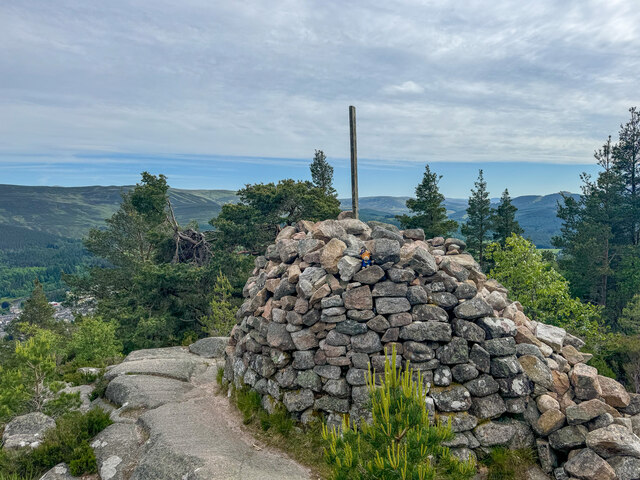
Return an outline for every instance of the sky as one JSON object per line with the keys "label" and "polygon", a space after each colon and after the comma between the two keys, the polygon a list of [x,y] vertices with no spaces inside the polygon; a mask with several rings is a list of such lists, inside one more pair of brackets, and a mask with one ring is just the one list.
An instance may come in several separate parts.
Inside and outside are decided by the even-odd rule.
{"label": "sky", "polygon": [[580,190],[579,172],[596,173],[592,153],[629,118],[628,108],[640,104],[640,9],[635,1],[394,1],[263,1],[175,0],[131,1],[1,0],[0,5],[0,183],[31,185],[119,185],[136,183],[142,170],[166,174],[172,187],[234,189],[249,183],[309,178],[308,166],[316,149],[322,149],[335,169],[335,184],[341,197],[350,196],[348,105],[357,106],[360,195],[412,195],[426,164],[443,176],[439,188],[448,197],[466,197],[481,167],[493,197],[508,187],[512,196]]}

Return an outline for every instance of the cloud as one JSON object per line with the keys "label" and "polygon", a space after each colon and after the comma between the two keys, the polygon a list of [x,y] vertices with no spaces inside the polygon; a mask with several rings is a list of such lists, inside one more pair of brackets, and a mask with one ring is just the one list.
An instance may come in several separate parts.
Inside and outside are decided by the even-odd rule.
{"label": "cloud", "polygon": [[384,93],[393,94],[420,94],[424,92],[424,88],[416,83],[412,81],[408,81],[397,85],[391,85],[387,86],[382,89]]}
{"label": "cloud", "polygon": [[640,11],[630,2],[575,0],[564,2],[542,0],[525,6],[516,0],[492,3],[394,0],[378,5],[368,2],[305,2],[285,0],[276,7],[266,0],[243,2],[113,0],[109,2],[5,0],[0,7],[0,168],[20,155],[49,155],[52,162],[90,152],[104,152],[137,155],[208,155],[269,158],[309,158],[318,147],[331,157],[348,158],[348,104],[358,108],[359,154],[373,163],[524,161],[579,164],[591,162],[592,151],[627,118],[627,108],[640,103],[635,74],[640,69]]}

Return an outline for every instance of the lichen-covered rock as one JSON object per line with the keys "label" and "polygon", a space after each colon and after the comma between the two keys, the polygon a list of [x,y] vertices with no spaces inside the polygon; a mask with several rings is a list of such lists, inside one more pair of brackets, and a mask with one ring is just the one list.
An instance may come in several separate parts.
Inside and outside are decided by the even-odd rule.
{"label": "lichen-covered rock", "polygon": [[456,317],[467,320],[471,320],[492,315],[493,311],[492,307],[480,297],[476,295],[476,297],[461,303],[453,309]]}
{"label": "lichen-covered rock", "polygon": [[628,456],[640,458],[640,438],[621,425],[611,424],[609,426],[589,432],[586,436],[586,445],[603,458],[608,458],[614,456]]}
{"label": "lichen-covered rock", "polygon": [[602,458],[592,450],[588,448],[582,450],[568,461],[564,466],[565,471],[572,476],[585,480],[612,480],[616,478],[615,470]]}
{"label": "lichen-covered rock", "polygon": [[54,419],[40,412],[34,412],[13,418],[5,427],[2,438],[5,449],[13,449],[25,447],[34,448],[40,445],[46,432],[56,426]]}

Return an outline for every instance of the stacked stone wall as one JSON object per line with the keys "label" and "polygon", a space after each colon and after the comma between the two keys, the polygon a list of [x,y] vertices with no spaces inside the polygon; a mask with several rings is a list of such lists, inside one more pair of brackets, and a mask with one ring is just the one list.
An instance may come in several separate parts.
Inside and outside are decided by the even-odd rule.
{"label": "stacked stone wall", "polygon": [[[421,229],[399,231],[395,226],[344,218],[315,223],[303,221],[283,229],[264,255],[256,258],[255,268],[244,289],[245,301],[239,311],[226,353],[225,378],[239,387],[246,385],[261,393],[266,410],[280,404],[304,423],[321,412],[330,423],[339,424],[344,413],[356,421],[367,416],[367,374],[370,368],[383,372],[385,353],[395,349],[401,362],[423,373],[431,412],[451,421],[456,437],[448,444],[460,458],[474,457],[495,446],[532,447],[538,451],[541,470],[559,480],[572,477],[585,479],[640,478],[640,395],[629,395],[617,381],[601,376],[587,363],[591,355],[579,351],[584,342],[560,328],[530,321],[518,302],[509,301],[505,287],[486,278],[461,239],[425,238]],[[374,265],[362,268],[360,254],[362,247],[370,250]]]}

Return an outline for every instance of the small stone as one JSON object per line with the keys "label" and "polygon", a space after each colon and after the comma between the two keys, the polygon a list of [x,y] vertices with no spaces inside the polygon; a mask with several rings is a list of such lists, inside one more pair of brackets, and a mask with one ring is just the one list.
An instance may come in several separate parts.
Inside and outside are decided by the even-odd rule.
{"label": "small stone", "polygon": [[446,310],[450,310],[458,304],[458,300],[456,296],[451,293],[447,292],[438,292],[431,294],[430,298],[437,306],[442,308]]}
{"label": "small stone", "polygon": [[453,378],[456,382],[461,383],[467,382],[478,377],[479,373],[477,369],[474,365],[468,363],[452,366],[451,370]]}
{"label": "small stone", "polygon": [[499,384],[494,378],[489,375],[482,375],[477,378],[467,382],[464,386],[474,397],[485,397],[497,393],[499,390]]}
{"label": "small stone", "polygon": [[304,370],[299,372],[296,380],[297,385],[303,388],[310,389],[316,392],[321,391],[322,387],[322,382],[319,376],[312,370]]}
{"label": "small stone", "polygon": [[508,423],[499,423],[490,421],[477,426],[473,431],[475,437],[483,447],[491,447],[501,445],[507,445],[513,437],[515,433],[514,427]]}
{"label": "small stone", "polygon": [[504,318],[482,317],[475,322],[485,330],[486,338],[489,339],[512,336],[515,336],[517,331],[515,324],[511,320]]}
{"label": "small stone", "polygon": [[492,356],[501,356],[516,355],[516,343],[514,337],[503,337],[501,338],[495,338],[485,341],[482,346]]}
{"label": "small stone", "polygon": [[310,350],[310,349],[318,347],[318,340],[315,334],[309,329],[305,329],[290,334],[296,349],[299,351]]}
{"label": "small stone", "polygon": [[[446,387],[451,385],[452,379],[451,369],[447,366],[437,366],[433,373],[433,379],[434,385],[441,387]],[[438,360],[434,360],[435,363]]]}
{"label": "small stone", "polygon": [[491,367],[490,371],[492,376],[496,378],[503,378],[512,376],[516,375],[522,371],[521,367],[517,360],[515,356],[509,356],[505,357],[495,357],[491,359]]}
{"label": "small stone", "polygon": [[491,365],[491,359],[489,353],[485,350],[478,344],[474,344],[471,348],[469,358],[472,363],[482,372],[489,373]]}
{"label": "small stone", "polygon": [[372,260],[379,265],[389,262],[396,263],[400,260],[400,244],[397,240],[393,240],[386,238],[378,238],[366,243],[370,245],[370,250],[372,254]]}
{"label": "small stone", "polygon": [[368,310],[372,309],[373,305],[373,300],[369,286],[356,287],[346,291],[343,295],[344,305],[347,309]]}
{"label": "small stone", "polygon": [[501,396],[497,393],[483,397],[476,397],[472,399],[472,404],[470,412],[480,420],[496,418],[506,412],[506,406]]}
{"label": "small stone", "polygon": [[528,355],[518,358],[518,361],[522,367],[522,369],[525,373],[534,383],[538,384],[547,389],[552,389],[553,383],[551,372],[547,365],[537,357]]}
{"label": "small stone", "polygon": [[400,338],[403,339],[421,342],[426,341],[437,341],[446,342],[450,341],[452,337],[451,332],[451,327],[449,324],[440,322],[429,321],[427,322],[415,322],[400,329]]}
{"label": "small stone", "polygon": [[282,350],[294,350],[296,347],[289,332],[287,332],[285,324],[276,323],[272,323],[269,324],[267,332],[267,343],[272,347]]}
{"label": "small stone", "polygon": [[321,410],[329,412],[348,413],[349,409],[349,400],[337,398],[329,395],[325,395],[316,400],[314,404],[314,409]]}
{"label": "small stone", "polygon": [[549,439],[550,444],[555,450],[568,451],[580,447],[584,445],[587,432],[587,429],[581,425],[573,425],[564,427],[550,434]]}
{"label": "small stone", "polygon": [[461,303],[453,309],[456,317],[467,320],[471,320],[491,315],[493,314],[493,310],[490,305],[485,302],[481,297],[477,296],[474,298]]}
{"label": "small stone", "polygon": [[438,388],[434,388],[430,393],[439,411],[452,412],[467,411],[471,406],[471,397],[468,391],[463,386],[450,386],[452,387]]}
{"label": "small stone", "polygon": [[474,323],[465,320],[459,319],[454,319],[452,323],[455,334],[460,337],[464,338],[469,341],[479,343],[485,341],[485,331],[480,327]]}
{"label": "small stone", "polygon": [[323,390],[329,394],[335,397],[342,398],[348,398],[350,395],[350,388],[345,379],[342,378],[338,379],[331,379],[326,382],[323,387]]}
{"label": "small stone", "polygon": [[544,324],[539,322],[536,327],[535,335],[538,339],[551,347],[554,351],[559,352],[562,350],[563,343],[566,336],[566,330],[556,326]]}
{"label": "small stone", "polygon": [[375,304],[377,312],[382,315],[389,314],[399,313],[404,312],[411,310],[411,306],[408,300],[404,297],[379,297],[375,299]]}
{"label": "small stone", "polygon": [[450,342],[440,347],[437,352],[437,358],[443,364],[449,365],[465,363],[469,360],[469,353],[466,339],[459,337],[453,337]]}
{"label": "small stone", "polygon": [[392,314],[388,316],[388,320],[391,327],[400,327],[408,325],[413,321],[411,313],[406,312],[401,312],[403,313]]}
{"label": "small stone", "polygon": [[341,368],[337,366],[325,365],[318,365],[313,368],[313,371],[321,377],[328,379],[339,379],[341,376]]}
{"label": "small stone", "polygon": [[585,400],[593,399],[600,396],[603,393],[598,379],[598,373],[596,369],[580,362],[574,366],[569,375],[571,383],[574,388],[575,394],[578,399]]}
{"label": "small stone", "polygon": [[301,370],[310,369],[315,366],[314,352],[310,351],[294,351],[293,354],[293,359],[292,365],[294,369]]}
{"label": "small stone", "polygon": [[366,324],[368,328],[376,332],[381,333],[385,332],[390,326],[389,322],[385,317],[381,315],[377,315]]}
{"label": "small stone", "polygon": [[614,470],[618,480],[636,480],[640,478],[640,459],[626,456],[618,456],[607,459],[607,462]]}
{"label": "small stone", "polygon": [[585,480],[612,480],[616,479],[616,472],[610,465],[591,449],[587,448],[582,450],[567,461],[564,466],[565,471],[572,476]]}
{"label": "small stone", "polygon": [[347,282],[351,280],[356,273],[361,269],[362,263],[359,259],[353,257],[347,256],[343,256],[338,262],[337,267],[340,274],[340,279]]}
{"label": "small stone", "polygon": [[446,311],[438,306],[425,304],[421,304],[419,305],[415,305],[412,310],[413,317],[415,321],[431,321],[448,322],[448,315]]}
{"label": "small stone", "polygon": [[428,296],[426,291],[423,286],[419,285],[409,286],[408,288],[406,296],[412,306],[420,304],[428,304]]}
{"label": "small stone", "polygon": [[301,390],[284,392],[283,403],[289,412],[298,412],[303,411],[314,405],[314,397],[313,392],[309,389],[303,389]]}
{"label": "small stone", "polygon": [[372,331],[368,331],[367,333],[362,334],[351,337],[351,342],[353,351],[357,352],[368,353],[374,353],[382,350],[382,346],[379,335]]}
{"label": "small stone", "polygon": [[345,334],[338,332],[334,330],[329,331],[325,340],[328,345],[335,346],[345,346],[350,344],[351,337]]}
{"label": "small stone", "polygon": [[558,409],[559,411],[560,406],[557,400],[550,396],[545,394],[538,397],[536,401],[539,411],[543,413],[549,410]]}
{"label": "small stone", "polygon": [[602,392],[601,397],[606,403],[616,408],[623,408],[628,406],[631,401],[631,397],[624,387],[620,383],[613,379],[599,375],[597,377]]}
{"label": "small stone", "polygon": [[371,285],[375,284],[383,278],[385,274],[384,270],[380,266],[376,265],[372,265],[361,270],[356,273],[353,278],[353,282],[358,282],[367,285]]}
{"label": "small stone", "polygon": [[558,409],[548,409],[538,419],[538,420],[533,426],[537,434],[544,437],[561,428],[565,424],[566,416]]}

